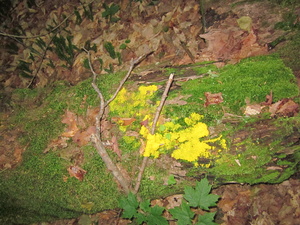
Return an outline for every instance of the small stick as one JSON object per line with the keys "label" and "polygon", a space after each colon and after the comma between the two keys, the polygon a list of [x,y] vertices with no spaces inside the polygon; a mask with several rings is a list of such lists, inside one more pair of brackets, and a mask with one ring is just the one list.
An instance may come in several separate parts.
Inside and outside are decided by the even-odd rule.
{"label": "small stick", "polygon": [[123,175],[116,165],[112,160],[107,152],[105,147],[101,139],[101,120],[104,114],[105,107],[112,101],[113,101],[130,75],[134,67],[144,59],[148,54],[142,56],[135,60],[132,59],[130,68],[125,78],[121,81],[119,86],[112,97],[106,102],[103,95],[100,90],[96,84],[96,79],[97,75],[93,68],[91,61],[91,57],[90,53],[87,49],[83,48],[83,49],[88,55],[89,66],[92,73],[93,73],[93,77],[92,86],[97,93],[100,100],[99,111],[96,117],[96,133],[92,135],[92,139],[95,145],[96,149],[98,153],[101,157],[105,164],[108,170],[112,173],[114,177],[119,183],[127,195],[130,191],[130,186],[129,182]]}
{"label": "small stick", "polygon": [[146,54],[145,54],[141,56],[135,60],[132,59],[130,63],[130,67],[126,75],[120,83],[119,86],[112,97],[106,102],[105,107],[111,103],[116,97],[119,92],[130,75],[135,66],[137,65],[149,55],[153,53],[151,52]]}
{"label": "small stick", "polygon": [[[162,96],[160,104],[157,108],[154,120],[153,121],[152,127],[151,130],[151,134],[154,135],[156,127],[157,122],[164,104],[166,100],[169,90],[173,81],[174,76],[173,72],[172,74],[170,74],[166,87]],[[142,178],[145,168],[146,168],[149,157],[144,157],[142,163],[139,174],[138,175],[136,184],[134,190],[134,194],[137,194],[139,190]]]}

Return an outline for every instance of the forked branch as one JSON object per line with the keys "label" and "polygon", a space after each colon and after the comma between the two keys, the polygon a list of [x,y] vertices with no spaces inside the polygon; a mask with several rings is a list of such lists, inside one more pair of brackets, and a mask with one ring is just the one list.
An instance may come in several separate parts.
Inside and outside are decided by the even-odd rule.
{"label": "forked branch", "polygon": [[121,186],[126,194],[128,194],[130,190],[129,186],[129,182],[123,175],[116,165],[112,160],[108,154],[104,145],[101,139],[101,121],[103,117],[105,109],[111,101],[113,101],[130,75],[135,66],[141,62],[145,57],[149,55],[148,53],[144,55],[135,60],[131,60],[130,67],[126,75],[120,83],[119,86],[111,98],[106,102],[102,93],[96,83],[97,74],[95,72],[92,65],[91,60],[90,52],[85,49],[83,50],[87,52],[88,56],[89,67],[93,74],[92,86],[97,93],[100,101],[99,112],[96,117],[96,133],[93,135],[92,140],[94,142],[96,149],[98,153],[101,157],[109,171],[110,171]]}

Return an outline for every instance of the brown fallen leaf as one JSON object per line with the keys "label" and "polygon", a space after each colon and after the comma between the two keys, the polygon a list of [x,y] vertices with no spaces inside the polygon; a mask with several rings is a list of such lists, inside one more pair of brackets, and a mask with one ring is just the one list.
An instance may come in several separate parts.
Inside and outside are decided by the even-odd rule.
{"label": "brown fallen leaf", "polygon": [[68,170],[70,177],[74,177],[79,180],[82,181],[84,177],[84,175],[88,172],[78,166],[69,166],[67,170]]}
{"label": "brown fallen leaf", "polygon": [[269,95],[266,95],[266,101],[260,104],[265,105],[267,106],[268,105],[272,105],[273,99],[272,91],[271,90]]}
{"label": "brown fallen leaf", "polygon": [[142,124],[140,125],[147,127],[149,122],[149,120],[147,119],[139,123]]}
{"label": "brown fallen leaf", "polygon": [[262,110],[262,106],[259,104],[250,104],[252,105],[247,105],[245,110],[244,113],[244,114],[248,116],[260,114]]}
{"label": "brown fallen leaf", "polygon": [[87,145],[90,141],[90,139],[91,135],[95,133],[96,132],[96,128],[95,126],[91,126],[86,129],[86,130],[81,132],[81,131],[76,132],[76,133],[72,138],[72,140],[80,146],[82,146]]}
{"label": "brown fallen leaf", "polygon": [[126,118],[116,117],[112,117],[112,121],[116,122],[120,125],[123,126],[127,126],[133,123],[136,119],[134,118]]}
{"label": "brown fallen leaf", "polygon": [[114,153],[116,153],[118,156],[120,160],[122,156],[121,150],[120,150],[117,138],[115,135],[113,135],[111,140],[112,144],[112,148]]}
{"label": "brown fallen leaf", "polygon": [[289,99],[284,99],[283,98],[282,103],[279,108],[276,112],[276,114],[280,116],[284,116],[291,117],[296,115],[299,111],[299,104],[295,103],[293,100]]}
{"label": "brown fallen leaf", "polygon": [[70,139],[68,137],[64,137],[62,136],[57,139],[51,141],[51,142],[44,151],[43,153],[45,154],[46,153],[50,151],[51,149],[56,150],[58,148],[66,148],[68,145],[67,141]]}
{"label": "brown fallen leaf", "polygon": [[175,104],[180,105],[185,105],[188,103],[184,100],[181,99],[185,99],[191,96],[191,95],[188,96],[178,96],[170,100],[166,100],[165,105]]}
{"label": "brown fallen leaf", "polygon": [[213,94],[209,92],[205,92],[206,101],[204,105],[206,108],[209,105],[214,104],[218,104],[223,102],[223,99],[221,91],[220,93],[215,93]]}
{"label": "brown fallen leaf", "polygon": [[76,115],[70,111],[68,110],[67,110],[61,122],[67,124],[68,126],[66,130],[61,136],[66,137],[73,137],[79,129],[77,126]]}

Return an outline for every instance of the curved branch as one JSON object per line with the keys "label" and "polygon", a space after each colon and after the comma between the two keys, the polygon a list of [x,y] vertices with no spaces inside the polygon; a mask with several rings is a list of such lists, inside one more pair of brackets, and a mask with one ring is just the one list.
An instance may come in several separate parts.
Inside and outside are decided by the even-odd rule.
{"label": "curved branch", "polygon": [[88,56],[89,66],[93,74],[93,77],[92,86],[97,93],[100,100],[100,103],[99,108],[100,108],[99,112],[96,117],[96,133],[92,136],[95,146],[98,153],[101,157],[109,171],[110,171],[121,186],[126,194],[128,194],[130,190],[130,184],[128,180],[124,177],[120,170],[112,160],[107,152],[105,147],[102,142],[101,137],[101,120],[104,114],[105,107],[107,107],[110,102],[113,101],[130,75],[135,66],[143,60],[148,54],[142,56],[135,60],[133,60],[132,58],[130,67],[126,75],[120,83],[119,87],[117,89],[112,97],[106,102],[100,90],[96,84],[96,79],[97,75],[94,70],[92,66],[91,60],[90,53],[87,49],[82,49],[87,52]]}

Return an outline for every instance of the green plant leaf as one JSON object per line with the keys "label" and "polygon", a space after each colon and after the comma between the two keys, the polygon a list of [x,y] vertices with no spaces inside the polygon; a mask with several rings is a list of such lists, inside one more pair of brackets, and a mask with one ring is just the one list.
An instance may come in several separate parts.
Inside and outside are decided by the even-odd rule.
{"label": "green plant leaf", "polygon": [[191,220],[194,216],[195,215],[194,212],[191,211],[190,207],[186,202],[182,202],[181,206],[180,207],[176,207],[172,209],[169,209],[169,211],[172,215],[174,218],[178,220],[177,224],[180,225],[187,225],[192,224],[191,221]]}
{"label": "green plant leaf", "polygon": [[198,220],[199,221],[195,224],[198,225],[216,225],[218,224],[213,222],[214,220],[214,219],[216,212],[212,212],[214,213],[206,213],[203,215],[199,215]]}
{"label": "green plant leaf", "polygon": [[176,181],[174,175],[170,175],[168,179],[168,183],[167,181],[168,185],[172,185],[176,184]]}
{"label": "green plant leaf", "polygon": [[114,49],[114,47],[111,42],[105,42],[104,45],[104,47],[109,54],[112,59],[115,59],[116,57],[116,53]]}
{"label": "green plant leaf", "polygon": [[124,43],[120,45],[119,48],[123,50],[126,49],[127,45]]}
{"label": "green plant leaf", "polygon": [[110,22],[114,22],[114,23],[120,20],[120,18],[115,17],[111,17]]}
{"label": "green plant leaf", "polygon": [[211,190],[211,186],[206,178],[205,178],[198,182],[197,181],[196,187],[195,189],[191,187],[185,187],[185,191],[184,198],[189,202],[190,206],[195,207],[200,207],[200,208],[205,210],[209,210],[209,206],[210,207],[216,206],[216,202],[218,201],[219,195],[209,194]]}
{"label": "green plant leaf", "polygon": [[127,218],[130,219],[136,216],[137,214],[137,209],[139,205],[139,204],[136,197],[133,193],[130,192],[127,197],[128,198],[121,198],[119,202],[119,206],[124,210],[122,216],[123,218]]}
{"label": "green plant leaf", "polygon": [[150,207],[148,213],[149,211],[149,215],[146,216],[146,220],[148,225],[168,225],[168,221],[162,215],[162,214],[165,209],[162,207],[160,207],[156,205],[154,207]]}
{"label": "green plant leaf", "polygon": [[120,9],[120,6],[116,4],[113,3],[111,6],[109,6],[105,3],[103,3],[103,6],[105,10],[102,14],[102,18],[103,17],[107,19],[109,19],[110,22],[116,22],[120,19],[116,17],[113,17],[113,15],[117,13]]}
{"label": "green plant leaf", "polygon": [[139,204],[140,212],[138,212],[135,216],[137,219],[138,224],[143,224],[141,223],[145,222],[149,225],[168,225],[168,223],[166,219],[162,216],[162,214],[165,209],[166,208],[160,207],[156,205],[153,207],[150,206],[150,200],[145,200]]}
{"label": "green plant leaf", "polygon": [[144,212],[148,212],[150,209],[150,200],[146,200],[140,203],[140,209],[144,211]]}
{"label": "green plant leaf", "polygon": [[142,223],[147,221],[147,219],[145,215],[141,213],[138,213],[136,216],[137,222],[138,224],[142,224]]}

